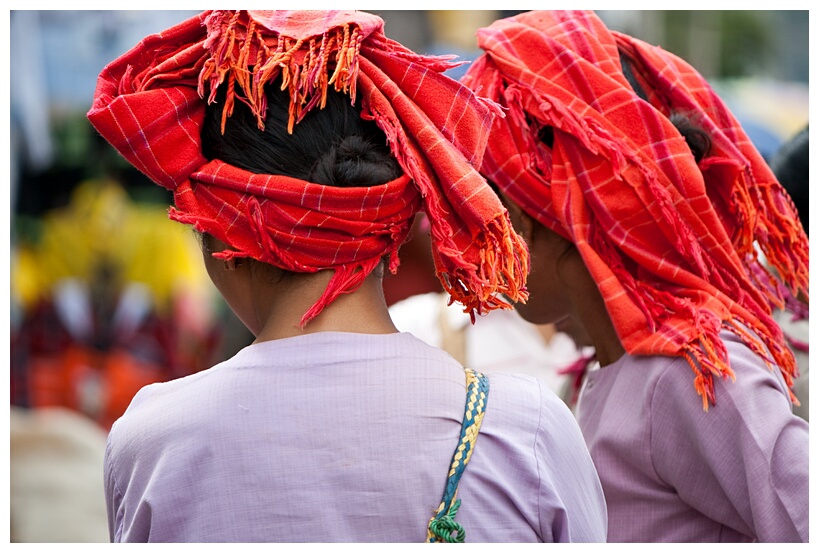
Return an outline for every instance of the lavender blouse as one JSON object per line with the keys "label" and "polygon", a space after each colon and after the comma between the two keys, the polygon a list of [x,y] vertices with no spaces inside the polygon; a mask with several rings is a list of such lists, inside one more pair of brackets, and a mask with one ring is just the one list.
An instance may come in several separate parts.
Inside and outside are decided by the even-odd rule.
{"label": "lavender blouse", "polygon": [[780,373],[771,371],[732,333],[722,332],[736,380],[715,382],[716,402],[706,413],[693,385],[694,373],[682,358],[624,356],[616,362],[589,374],[581,393],[576,414],[601,479],[608,506],[608,542],[808,542],[809,471],[808,424],[794,414]]}
{"label": "lavender blouse", "polygon": [[[325,332],[251,345],[227,361],[200,373],[142,389],[110,431],[105,459],[105,485],[111,540],[121,542],[424,542],[428,521],[441,501],[451,458],[458,442],[465,402],[465,371],[450,356],[406,333],[379,335]],[[559,398],[534,377],[492,373],[486,412],[473,456],[461,480],[458,496],[463,503],[455,518],[465,527],[467,542],[605,541],[606,509],[599,480],[574,417]]]}

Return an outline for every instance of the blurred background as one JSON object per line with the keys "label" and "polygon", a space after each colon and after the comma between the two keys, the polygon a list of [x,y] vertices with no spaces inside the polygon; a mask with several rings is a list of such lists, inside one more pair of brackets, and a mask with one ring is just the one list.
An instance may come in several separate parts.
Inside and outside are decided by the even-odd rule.
{"label": "blurred background", "polygon": [[[216,293],[205,274],[198,243],[190,229],[166,219],[171,196],[123,161],[93,130],[86,119],[100,70],[143,38],[195,15],[193,11],[18,11],[10,11],[10,304],[10,542],[108,542],[102,486],[102,459],[107,431],[141,386],[200,371],[232,355],[253,340]],[[723,96],[765,158],[808,123],[808,11],[605,11],[597,12],[609,26],[673,51],[697,67]],[[517,12],[493,10],[380,10],[388,35],[419,53],[456,54],[468,62],[476,58],[475,29]],[[416,240],[402,248],[402,270],[384,281],[389,304],[417,294],[440,291],[425,244]],[[451,71],[457,79],[464,67]]]}

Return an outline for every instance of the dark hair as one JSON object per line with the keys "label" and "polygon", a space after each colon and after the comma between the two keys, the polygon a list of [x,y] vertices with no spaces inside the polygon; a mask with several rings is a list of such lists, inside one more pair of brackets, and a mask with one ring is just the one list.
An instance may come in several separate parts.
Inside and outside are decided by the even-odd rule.
{"label": "dark hair", "polygon": [[[359,105],[354,105],[346,94],[328,88],[326,104],[323,109],[315,108],[294,126],[292,135],[287,132],[289,113],[289,94],[280,88],[281,80],[269,83],[266,89],[267,107],[264,131],[258,129],[256,118],[248,106],[237,98],[233,112],[226,120],[224,134],[220,131],[226,90],[223,85],[217,92],[216,102],[207,106],[201,134],[203,155],[209,160],[218,159],[236,167],[258,174],[284,175],[314,183],[340,187],[372,186],[386,183],[400,176],[403,171],[389,150],[384,132],[372,121],[362,119]],[[292,271],[278,270],[273,277],[279,280],[292,277]],[[384,273],[385,258],[373,272],[381,277]]]}
{"label": "dark hair", "polygon": [[808,233],[809,183],[809,129],[807,126],[778,148],[771,160],[770,165],[777,179],[787,192],[793,201],[805,232]]}
{"label": "dark hair", "polygon": [[292,135],[287,132],[290,99],[287,91],[281,91],[280,80],[266,85],[267,108],[264,131],[258,129],[256,119],[248,106],[237,98],[233,113],[226,121],[224,134],[220,131],[225,95],[225,86],[218,89],[216,102],[207,106],[205,120],[201,133],[203,153],[208,160],[217,159],[253,173],[283,175],[321,184],[342,187],[371,186],[386,183],[401,175],[402,170],[388,148],[385,135],[374,122],[361,119],[359,105],[354,105],[346,94],[328,88],[326,105],[323,109],[315,108],[294,126]]}
{"label": "dark hair", "polygon": [[631,61],[628,57],[624,55],[622,51],[618,51],[623,74],[633,90],[639,97],[645,101],[649,101],[647,94],[638,81],[634,73]]}

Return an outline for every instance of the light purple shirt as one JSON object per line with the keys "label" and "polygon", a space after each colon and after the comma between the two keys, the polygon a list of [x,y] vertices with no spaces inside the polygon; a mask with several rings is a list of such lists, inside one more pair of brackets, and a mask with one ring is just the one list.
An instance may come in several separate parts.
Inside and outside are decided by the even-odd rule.
{"label": "light purple shirt", "polygon": [[716,405],[705,412],[693,384],[694,374],[684,358],[625,356],[614,363],[589,374],[580,394],[577,416],[602,482],[608,506],[608,542],[808,542],[808,423],[794,415],[779,371],[773,372],[731,333],[722,333],[736,381],[715,379]]}
{"label": "light purple shirt", "polygon": [[[251,345],[229,360],[203,372],[142,389],[110,432],[105,460],[105,487],[112,541],[203,542],[424,542],[429,520],[441,501],[451,459],[458,442],[466,397],[464,371],[450,356],[407,333],[380,335],[326,332]],[[463,503],[455,519],[465,527],[467,542],[605,541],[606,511],[600,484],[575,419],[560,399],[535,377],[493,373],[483,425],[457,494]]]}

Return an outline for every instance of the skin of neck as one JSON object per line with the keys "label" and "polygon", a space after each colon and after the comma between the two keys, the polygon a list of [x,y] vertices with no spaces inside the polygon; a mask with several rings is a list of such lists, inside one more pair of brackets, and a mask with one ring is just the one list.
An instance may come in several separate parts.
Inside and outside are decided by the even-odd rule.
{"label": "skin of neck", "polygon": [[598,293],[596,297],[576,298],[576,316],[581,322],[590,338],[596,354],[596,358],[602,367],[611,364],[621,358],[626,352],[621,342],[614,326],[604,306],[601,314],[600,307],[603,303],[602,297]]}
{"label": "skin of neck", "polygon": [[271,265],[248,258],[232,259],[224,261],[213,257],[213,253],[230,249],[225,243],[206,233],[201,238],[204,265],[212,283],[238,318],[256,338],[254,343],[325,331],[336,331],[357,333],[384,334],[398,332],[390,317],[382,286],[382,268],[378,267],[367,276],[359,287],[352,292],[341,294],[302,328],[301,319],[322,296],[333,274],[333,270],[321,270],[315,273],[289,273]]}
{"label": "skin of neck", "polygon": [[367,276],[361,286],[352,292],[340,295],[302,328],[300,323],[303,316],[323,294],[333,273],[330,269],[313,273],[288,275],[283,278],[277,278],[269,272],[278,270],[267,266],[251,271],[249,291],[253,299],[255,326],[259,329],[254,343],[326,331],[335,331],[372,334],[385,334],[398,332],[390,317],[383,291],[382,279],[377,270]]}
{"label": "skin of neck", "polygon": [[574,249],[565,261],[563,277],[572,284],[566,287],[570,308],[570,316],[581,323],[595,350],[597,359],[601,366],[606,366],[620,359],[626,352],[620,340],[600,292],[584,263],[578,251]]}

